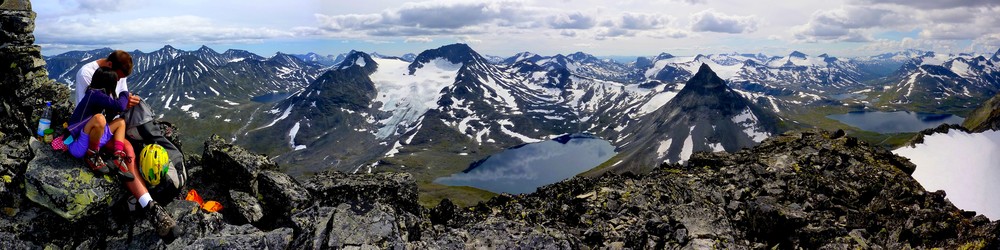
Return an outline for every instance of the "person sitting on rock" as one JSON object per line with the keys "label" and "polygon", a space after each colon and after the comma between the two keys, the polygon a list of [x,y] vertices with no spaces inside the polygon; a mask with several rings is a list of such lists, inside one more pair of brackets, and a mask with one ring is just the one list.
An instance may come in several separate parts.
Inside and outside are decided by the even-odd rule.
{"label": "person sitting on rock", "polygon": [[109,124],[106,117],[112,117],[126,109],[131,95],[128,91],[123,91],[117,94],[113,93],[120,76],[110,67],[101,67],[94,72],[92,79],[83,98],[74,111],[69,120],[69,132],[76,139],[69,146],[70,153],[77,158],[84,158],[86,164],[91,170],[101,173],[109,173],[106,164],[99,154],[100,149],[110,142],[113,148],[113,154],[112,163],[118,168],[118,174],[128,181],[127,186],[137,198],[141,206],[147,209],[152,218],[158,234],[164,236],[170,234],[176,223],[165,210],[155,203],[144,187],[140,195],[131,184],[142,182],[136,180],[137,171],[134,166],[133,159],[125,151],[125,121],[121,118],[114,119]]}

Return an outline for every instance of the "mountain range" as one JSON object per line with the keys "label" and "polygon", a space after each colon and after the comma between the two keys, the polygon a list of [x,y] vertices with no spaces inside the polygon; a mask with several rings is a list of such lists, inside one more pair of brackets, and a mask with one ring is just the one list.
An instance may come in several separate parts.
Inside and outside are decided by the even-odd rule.
{"label": "mountain range", "polygon": [[[665,53],[623,64],[580,52],[567,55],[545,56],[524,52],[504,59],[481,55],[465,44],[455,44],[400,57],[354,51],[340,55],[323,56],[313,53],[298,55],[278,53],[268,58],[232,48],[221,54],[205,46],[192,52],[167,47],[151,52],[132,51],[137,68],[129,78],[130,86],[168,118],[192,128],[193,135],[222,134],[251,149],[272,155],[296,176],[331,168],[347,171],[372,171],[378,167],[401,168],[436,164],[449,171],[460,170],[473,161],[512,146],[553,138],[566,133],[590,133],[612,141],[620,152],[641,153],[640,161],[616,159],[626,165],[683,161],[692,151],[738,151],[782,130],[783,120],[809,106],[865,105],[874,108],[914,107],[920,98],[959,103],[982,102],[1000,87],[996,65],[1000,56],[939,55],[932,52],[906,51],[863,58],[841,59],[824,54],[814,57],[797,51],[785,56],[731,53],[680,57]],[[66,83],[81,65],[109,53],[110,49],[70,52],[46,58],[51,76]],[[851,100],[837,97],[843,94],[858,95]],[[710,136],[716,130],[727,131],[724,136]],[[697,90],[710,85],[711,91]]]}

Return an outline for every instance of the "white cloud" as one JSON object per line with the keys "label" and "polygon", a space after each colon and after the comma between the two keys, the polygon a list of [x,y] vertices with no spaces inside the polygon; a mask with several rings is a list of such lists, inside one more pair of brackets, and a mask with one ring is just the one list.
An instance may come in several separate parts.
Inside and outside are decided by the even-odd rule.
{"label": "white cloud", "polygon": [[1000,2],[993,0],[917,0],[857,0],[858,5],[885,4],[892,4],[906,6],[921,9],[944,9],[964,7],[982,7],[991,6],[993,7],[1000,6]]}
{"label": "white cloud", "polygon": [[756,31],[759,20],[754,16],[742,16],[728,15],[717,12],[713,9],[708,9],[691,15],[692,25],[692,31],[703,31],[725,33],[748,33]]}
{"label": "white cloud", "polygon": [[570,13],[565,13],[555,14],[549,17],[548,23],[552,28],[561,29],[587,29],[591,28],[595,26],[597,22],[595,17],[590,15],[579,12],[574,12]]}
{"label": "white cloud", "polygon": [[433,41],[431,38],[427,37],[407,37],[404,42],[409,43],[428,43]]}
{"label": "white cloud", "polygon": [[105,45],[132,42],[189,43],[238,43],[257,42],[267,39],[293,36],[293,32],[264,28],[255,28],[232,26],[225,26],[214,23],[211,19],[195,16],[172,16],[170,17],[155,17],[134,19],[115,22],[91,18],[70,18],[60,19],[52,23],[41,23],[35,33],[44,43],[71,45]]}
{"label": "white cloud", "polygon": [[671,22],[670,17],[664,15],[656,14],[632,13],[625,12],[620,18],[619,27],[624,29],[639,30],[646,30],[663,28],[664,27]]}
{"label": "white cloud", "polygon": [[481,39],[475,38],[471,36],[465,35],[467,36],[462,36],[458,38],[459,41],[463,43],[472,44],[480,43],[484,42]]}

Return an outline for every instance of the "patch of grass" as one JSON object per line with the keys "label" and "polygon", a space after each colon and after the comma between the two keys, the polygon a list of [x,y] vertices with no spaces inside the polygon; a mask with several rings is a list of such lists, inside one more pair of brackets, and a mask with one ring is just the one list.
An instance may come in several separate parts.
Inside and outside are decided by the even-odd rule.
{"label": "patch of grass", "polygon": [[419,198],[419,204],[425,207],[430,208],[438,205],[439,202],[445,198],[449,199],[459,207],[466,207],[474,205],[482,201],[485,201],[497,195],[496,193],[491,192],[472,187],[464,186],[451,186],[443,185],[431,182],[418,182]]}

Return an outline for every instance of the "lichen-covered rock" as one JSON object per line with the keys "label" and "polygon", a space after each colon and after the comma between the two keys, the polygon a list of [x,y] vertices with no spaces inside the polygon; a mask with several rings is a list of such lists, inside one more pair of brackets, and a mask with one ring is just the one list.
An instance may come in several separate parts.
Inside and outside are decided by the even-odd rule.
{"label": "lichen-covered rock", "polygon": [[248,193],[239,191],[231,190],[229,193],[229,199],[230,209],[225,211],[233,217],[233,221],[239,224],[254,223],[261,219],[264,215],[263,209],[256,198],[252,195]]}
{"label": "lichen-covered rock", "polygon": [[70,221],[74,221],[104,210],[111,205],[113,200],[124,195],[124,189],[118,181],[107,175],[96,175],[85,167],[82,161],[74,158],[66,153],[54,151],[42,143],[32,138],[29,144],[35,156],[27,165],[25,173],[25,193],[29,199]]}
{"label": "lichen-covered rock", "polygon": [[321,205],[333,206],[350,201],[359,201],[376,202],[384,204],[391,204],[398,210],[416,214],[420,214],[420,207],[417,200],[417,189],[414,178],[408,173],[347,174],[335,171],[328,171],[316,175],[303,185],[314,194]]}
{"label": "lichen-covered rock", "polygon": [[205,147],[202,159],[203,169],[216,177],[215,181],[226,183],[231,188],[236,189],[241,191],[252,192],[254,186],[259,173],[264,170],[273,170],[277,169],[277,165],[265,156],[250,152],[243,148],[229,143],[217,135],[213,135],[209,140],[205,142]]}

